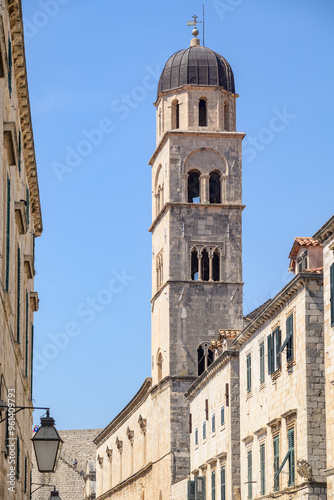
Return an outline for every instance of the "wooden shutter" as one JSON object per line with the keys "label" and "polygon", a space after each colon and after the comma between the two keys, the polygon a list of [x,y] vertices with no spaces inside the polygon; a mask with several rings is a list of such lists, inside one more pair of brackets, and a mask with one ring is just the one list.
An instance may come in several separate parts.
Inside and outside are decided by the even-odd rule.
{"label": "wooden shutter", "polygon": [[222,406],[221,409],[221,420],[220,424],[223,425],[224,425],[225,421],[224,408],[224,406]]}
{"label": "wooden shutter", "polygon": [[265,375],[264,358],[264,344],[263,342],[260,346],[260,383],[263,383],[265,380]]}
{"label": "wooden shutter", "polygon": [[212,470],[211,475],[211,500],[216,500],[216,479],[215,470]]}
{"label": "wooden shutter", "polygon": [[9,290],[9,275],[10,253],[10,180],[8,174],[7,176],[7,199],[6,230],[6,292],[10,291]]}
{"label": "wooden shutter", "polygon": [[226,481],[225,466],[222,466],[221,469],[221,500],[226,500]]}
{"label": "wooden shutter", "polygon": [[261,495],[265,495],[265,444],[262,444],[260,447],[260,461],[261,479]]}
{"label": "wooden shutter", "polygon": [[26,188],[26,211],[27,223],[29,227],[29,219],[30,205],[30,201],[29,190],[30,189]]}
{"label": "wooden shutter", "polygon": [[[274,452],[274,475],[278,472],[280,464],[279,463],[279,436],[278,436],[276,437],[275,437],[273,442]],[[274,491],[278,491],[279,489],[279,474],[278,476],[275,480],[274,478]]]}
{"label": "wooden shutter", "polygon": [[250,353],[247,357],[247,392],[250,392],[251,390],[251,355]]}
{"label": "wooden shutter", "polygon": [[331,321],[331,325],[333,328],[334,324],[334,262],[330,267],[330,301]]}
{"label": "wooden shutter", "polygon": [[17,325],[16,338],[17,342],[20,342],[20,334],[21,312],[21,261],[20,249],[18,246],[17,253],[17,321]]}
{"label": "wooden shutter", "polygon": [[249,451],[247,456],[248,470],[248,499],[252,499],[252,451]]}
{"label": "wooden shutter", "polygon": [[288,432],[288,444],[290,453],[289,460],[289,486],[291,486],[295,484],[295,444],[294,433],[294,429],[290,429]]}
{"label": "wooden shutter", "polygon": [[204,421],[203,424],[203,439],[206,439],[206,421]]}
{"label": "wooden shutter", "polygon": [[10,34],[8,34],[8,81],[9,95],[11,98],[12,90],[12,45],[10,37]]}
{"label": "wooden shutter", "polygon": [[189,432],[191,435],[192,431],[192,415],[190,412],[189,417]]}
{"label": "wooden shutter", "polygon": [[267,341],[268,359],[268,374],[272,374],[273,373],[272,358],[273,357],[272,354],[272,336],[271,334],[267,337]]}
{"label": "wooden shutter", "polygon": [[293,359],[294,355],[294,351],[293,347],[294,343],[293,334],[293,314],[292,314],[287,318],[286,323],[286,337],[289,339],[287,343],[287,352],[286,350],[287,361]]}
{"label": "wooden shutter", "polygon": [[225,399],[226,407],[229,407],[229,385],[230,384],[226,383],[225,388]]}
{"label": "wooden shutter", "polygon": [[26,322],[25,341],[25,377],[29,376],[28,375],[28,357],[29,331],[29,298],[27,290],[26,292]]}
{"label": "wooden shutter", "polygon": [[199,477],[195,477],[195,500],[205,500],[206,496],[206,489],[205,476],[200,476],[202,477],[197,476]]}
{"label": "wooden shutter", "polygon": [[215,413],[213,413],[212,416],[212,432],[214,432],[216,427],[215,422]]}
{"label": "wooden shutter", "polygon": [[187,484],[187,500],[195,500],[195,481],[191,481],[189,480]]}
{"label": "wooden shutter", "polygon": [[276,370],[278,370],[280,368],[281,364],[281,355],[279,351],[280,351],[281,343],[281,331],[279,327],[277,327],[275,336],[276,346]]}
{"label": "wooden shutter", "polygon": [[20,175],[21,173],[21,130],[19,130],[18,137],[18,169]]}

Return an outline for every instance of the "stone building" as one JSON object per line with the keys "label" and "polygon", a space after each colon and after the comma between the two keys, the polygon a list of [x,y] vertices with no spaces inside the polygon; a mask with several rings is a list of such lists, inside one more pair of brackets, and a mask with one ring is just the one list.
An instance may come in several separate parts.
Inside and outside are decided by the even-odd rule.
{"label": "stone building", "polygon": [[183,484],[190,471],[189,401],[184,394],[201,372],[209,366],[213,359],[207,347],[221,329],[243,329],[242,305],[241,218],[243,208],[241,184],[241,144],[244,134],[236,131],[236,95],[232,69],[224,58],[208,48],[199,46],[199,40],[195,37],[188,48],[173,54],[166,63],[160,78],[156,103],[157,129],[157,146],[149,163],[152,168],[152,263],[152,373],[131,401],[94,440],[97,446],[97,496],[100,500],[133,498],[166,500],[179,495],[184,498]]}
{"label": "stone building", "polygon": [[54,489],[50,486],[46,486],[39,489],[38,484],[55,485],[61,499],[64,500],[95,500],[95,488],[96,471],[95,458],[95,453],[96,449],[93,440],[101,430],[99,429],[69,430],[58,431],[64,442],[62,448],[56,472],[47,474],[42,474],[38,471],[35,458],[33,455],[32,491],[35,491],[32,498],[34,500],[49,500],[50,492]]}
{"label": "stone building", "polygon": [[[0,14],[0,107],[1,111],[0,130],[1,137],[0,146],[0,212],[1,216],[0,229],[0,399],[2,405],[10,403],[16,406],[32,406],[33,317],[33,313],[38,310],[38,296],[34,288],[34,239],[42,234],[42,222],[32,126],[29,101],[23,33],[21,0],[9,0],[2,3]],[[9,427],[5,419],[0,425],[0,498],[17,500],[29,498],[32,454],[31,443],[32,411],[27,409],[18,412],[15,416],[15,425]],[[6,411],[2,410],[0,421],[6,418]]]}
{"label": "stone building", "polygon": [[326,398],[326,414],[327,468],[326,472],[327,478],[327,483],[328,499],[334,498],[334,344],[333,340],[334,320],[334,216],[332,216],[320,229],[313,237],[323,246],[323,256],[324,296],[324,326],[325,360],[325,376]]}

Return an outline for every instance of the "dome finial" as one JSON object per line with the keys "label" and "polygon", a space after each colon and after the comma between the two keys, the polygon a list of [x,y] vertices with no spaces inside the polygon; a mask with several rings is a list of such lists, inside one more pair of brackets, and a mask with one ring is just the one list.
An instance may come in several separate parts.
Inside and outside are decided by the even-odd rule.
{"label": "dome finial", "polygon": [[200,45],[200,42],[198,38],[197,37],[199,33],[199,32],[196,26],[198,24],[196,23],[201,23],[201,21],[198,21],[198,16],[196,15],[194,15],[192,21],[188,21],[187,24],[187,26],[194,26],[194,28],[192,31],[192,35],[195,37],[191,39],[190,46],[196,46]]}

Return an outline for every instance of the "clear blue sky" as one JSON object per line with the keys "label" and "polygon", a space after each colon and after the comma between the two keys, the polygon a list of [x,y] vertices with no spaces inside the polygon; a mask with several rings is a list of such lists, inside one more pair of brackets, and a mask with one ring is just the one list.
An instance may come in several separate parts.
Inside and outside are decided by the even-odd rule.
{"label": "clear blue sky", "polygon": [[[202,1],[122,2],[75,0],[23,0],[27,64],[44,227],[43,236],[36,241],[36,286],[40,299],[40,310],[35,316],[35,366],[34,397],[36,406],[50,406],[59,429],[104,427],[132,397],[150,371],[151,236],[148,230],[151,219],[151,179],[148,161],[155,148],[155,101],[157,79],[168,57],[176,51],[188,46],[191,35],[186,23],[195,13],[201,17]],[[243,218],[243,251],[245,312],[250,311],[272,296],[288,282],[288,254],[295,236],[311,236],[333,213],[333,110],[334,67],[332,57],[334,42],[334,4],[328,0],[251,0],[222,0],[206,3],[205,44],[228,59],[234,71],[237,93],[237,130],[248,133],[244,142],[243,195],[246,206]],[[107,294],[108,283],[114,292]]]}

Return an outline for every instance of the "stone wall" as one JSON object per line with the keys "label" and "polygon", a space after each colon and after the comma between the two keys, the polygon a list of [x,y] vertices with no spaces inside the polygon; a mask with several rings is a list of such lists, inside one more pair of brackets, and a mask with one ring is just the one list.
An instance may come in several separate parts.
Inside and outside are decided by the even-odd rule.
{"label": "stone wall", "polygon": [[[61,453],[56,472],[48,474],[40,474],[34,457],[33,466],[32,483],[54,484],[62,500],[79,500],[84,498],[84,486],[85,488],[84,474],[86,470],[86,464],[87,460],[93,460],[95,463],[96,451],[96,447],[92,440],[99,434],[100,429],[91,429],[87,430],[64,430],[59,432],[64,442]],[[47,487],[43,487],[34,493],[33,500],[49,500],[50,492],[53,488]],[[78,461],[74,466],[74,459]],[[39,487],[33,486],[33,490]]]}

